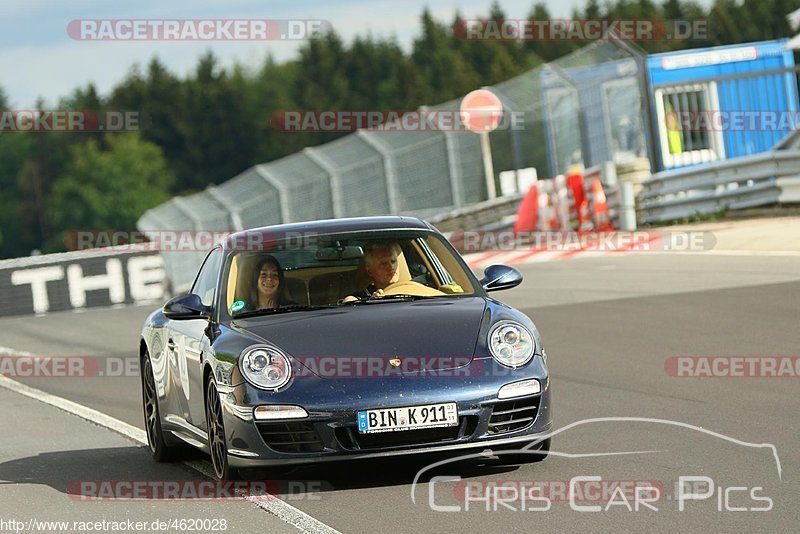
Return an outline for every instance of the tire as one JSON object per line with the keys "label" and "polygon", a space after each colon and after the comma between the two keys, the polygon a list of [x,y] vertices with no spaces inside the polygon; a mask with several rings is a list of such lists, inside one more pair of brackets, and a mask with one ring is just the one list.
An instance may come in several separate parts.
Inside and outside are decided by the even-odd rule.
{"label": "tire", "polygon": [[230,466],[228,460],[227,447],[221,401],[213,376],[209,376],[206,389],[205,404],[206,418],[209,448],[213,469],[216,477],[220,480],[238,480],[240,476],[238,470]]}
{"label": "tire", "polygon": [[152,458],[157,462],[171,462],[180,459],[181,447],[170,445],[165,441],[161,423],[160,412],[152,367],[149,355],[146,351],[142,358],[142,368],[141,377],[143,410],[145,429],[147,435],[148,447]]}
{"label": "tire", "polygon": [[538,453],[534,452],[514,454],[513,453],[505,454],[501,453],[499,456],[503,464],[512,465],[538,463],[546,459],[550,450],[551,442],[551,438],[548,438],[543,441],[538,449],[531,449],[534,451],[538,451]]}

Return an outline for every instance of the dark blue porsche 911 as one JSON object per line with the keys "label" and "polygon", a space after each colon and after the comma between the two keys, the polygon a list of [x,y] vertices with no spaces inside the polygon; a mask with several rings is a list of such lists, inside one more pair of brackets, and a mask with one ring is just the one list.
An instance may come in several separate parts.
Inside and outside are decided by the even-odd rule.
{"label": "dark blue porsche 911", "polygon": [[515,287],[523,280],[521,274],[510,266],[489,266],[480,282],[441,233],[421,220],[403,216],[330,220],[268,227],[231,234],[208,254],[189,293],[174,298],[146,319],[140,342],[144,415],[150,451],[155,461],[175,460],[186,443],[209,453],[218,478],[234,479],[242,468],[434,452],[461,455],[471,450],[538,449],[527,461],[545,459],[551,442],[542,438],[551,429],[550,392],[546,356],[538,331],[528,316],[487,296],[487,292]]}

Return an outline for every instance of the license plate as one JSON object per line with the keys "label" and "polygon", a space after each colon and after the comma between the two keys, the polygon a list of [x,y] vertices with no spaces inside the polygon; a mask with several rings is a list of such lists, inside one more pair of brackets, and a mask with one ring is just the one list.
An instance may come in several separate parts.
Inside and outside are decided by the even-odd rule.
{"label": "license plate", "polygon": [[456,426],[459,424],[457,406],[455,402],[447,403],[380,409],[363,410],[357,411],[358,432],[365,433],[386,432],[438,427]]}

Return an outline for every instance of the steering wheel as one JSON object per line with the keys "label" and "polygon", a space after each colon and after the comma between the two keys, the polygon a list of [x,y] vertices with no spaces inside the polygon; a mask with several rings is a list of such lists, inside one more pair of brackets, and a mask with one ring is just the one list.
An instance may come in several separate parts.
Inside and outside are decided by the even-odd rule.
{"label": "steering wheel", "polygon": [[389,285],[383,290],[383,294],[387,296],[394,295],[432,296],[444,295],[446,293],[414,281],[400,281]]}

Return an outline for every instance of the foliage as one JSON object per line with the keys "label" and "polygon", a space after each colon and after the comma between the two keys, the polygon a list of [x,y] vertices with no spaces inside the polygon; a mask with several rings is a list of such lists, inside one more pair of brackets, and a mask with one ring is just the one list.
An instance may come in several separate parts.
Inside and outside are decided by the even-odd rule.
{"label": "foliage", "polygon": [[[162,150],[155,144],[142,140],[135,131],[107,137],[107,149],[101,148],[96,140],[90,139],[71,148],[70,159],[61,178],[54,184],[46,203],[50,226],[64,231],[75,230],[87,230],[134,229],[138,217],[146,210],[168,199],[172,176],[168,170]],[[57,235],[55,243],[48,243],[48,249],[56,248],[65,237]]]}
{"label": "foliage", "polygon": [[[78,89],[51,108],[105,111],[137,111],[141,117],[139,133],[0,133],[0,258],[27,255],[35,248],[62,249],[61,234],[68,229],[131,229],[142,212],[173,195],[186,194],[229,179],[253,165],[277,159],[344,134],[323,132],[281,133],[269,121],[282,110],[409,110],[454,99],[473,89],[498,83],[577,50],[586,42],[561,40],[525,41],[466,40],[459,36],[463,15],[458,13],[452,21],[440,21],[427,8],[420,16],[419,31],[409,50],[405,52],[394,37],[358,36],[348,44],[334,31],[303,44],[295,60],[279,63],[269,56],[257,70],[236,65],[225,69],[211,52],[200,58],[195,69],[183,78],[173,74],[156,57],[143,67],[137,64],[107,96],[99,95],[92,84]],[[583,9],[575,9],[572,16],[577,19],[604,19],[709,20],[709,39],[690,41],[669,40],[638,42],[641,47],[651,52],[788,37],[793,35],[785,16],[800,6],[800,0],[717,0],[707,8],[691,0],[587,0]],[[527,13],[530,19],[548,19],[552,17],[545,3],[538,0]],[[507,17],[497,0],[488,7],[487,20]],[[10,106],[0,87],[0,110]],[[36,108],[49,109],[40,101]]]}

